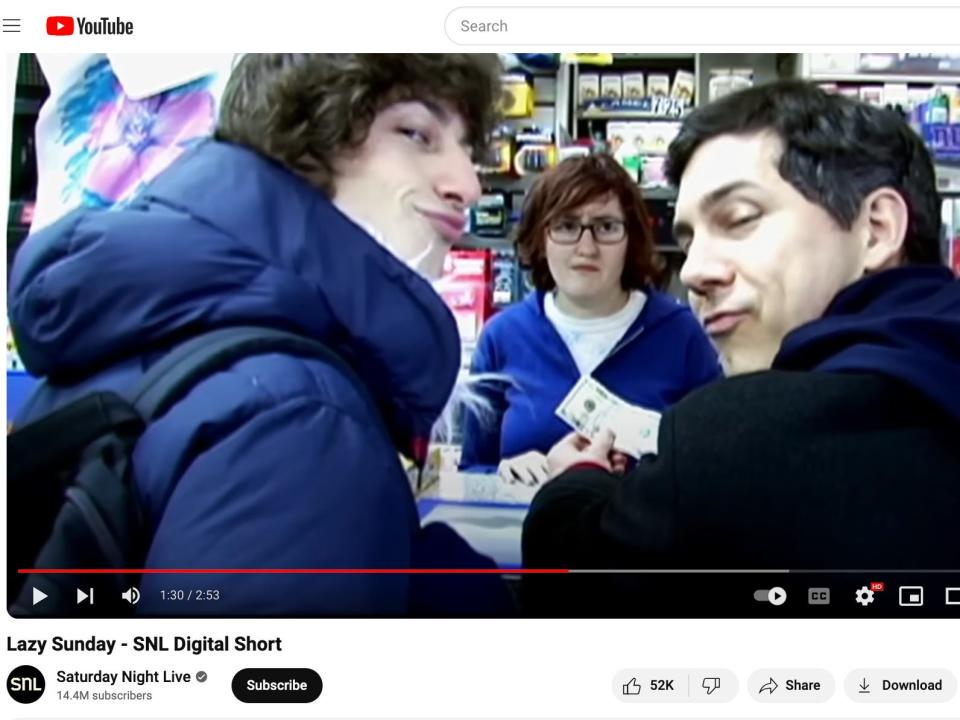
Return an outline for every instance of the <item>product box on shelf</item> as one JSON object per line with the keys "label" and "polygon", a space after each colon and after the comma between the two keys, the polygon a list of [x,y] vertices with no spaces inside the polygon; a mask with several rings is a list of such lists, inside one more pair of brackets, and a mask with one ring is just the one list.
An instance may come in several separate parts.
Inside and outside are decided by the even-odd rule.
{"label": "product box on shelf", "polygon": [[534,90],[524,75],[511,74],[502,77],[503,87],[501,109],[505,117],[529,117],[533,114],[534,104]]}
{"label": "product box on shelf", "polygon": [[693,105],[696,83],[694,74],[684,70],[680,70],[676,72],[671,90],[670,96],[680,100],[687,105]]}
{"label": "product box on shelf", "polygon": [[668,97],[670,93],[670,79],[668,75],[664,74],[651,74],[648,79],[648,86],[647,84],[648,95],[652,97]]}
{"label": "product box on shelf", "polygon": [[669,145],[679,132],[680,123],[667,121],[643,122],[612,121],[607,124],[606,133],[606,138],[612,153],[619,159],[629,155],[665,155]]}
{"label": "product box on shelf", "polygon": [[600,94],[602,98],[613,100],[620,100],[623,96],[623,87],[622,76],[618,74],[605,74],[601,76],[601,83]]}
{"label": "product box on shelf", "polygon": [[951,161],[960,161],[960,124],[933,123],[922,125],[922,136],[929,149],[938,160]]}
{"label": "product box on shelf", "polygon": [[710,71],[710,81],[707,87],[707,100],[716,100],[749,87],[753,87],[753,70],[749,68],[716,68]]}
{"label": "product box on shelf", "polygon": [[492,301],[495,306],[501,306],[508,305],[521,299],[520,294],[521,282],[519,276],[520,270],[516,253],[514,248],[494,249],[492,264]]}
{"label": "product box on shelf", "polygon": [[478,236],[501,237],[505,235],[507,229],[508,203],[508,194],[499,190],[484,193],[470,211],[470,231]]}
{"label": "product box on shelf", "polygon": [[630,99],[638,99],[646,96],[646,86],[644,73],[640,72],[634,73],[627,73],[623,75],[623,97]]}
{"label": "product box on shelf", "polygon": [[472,342],[476,340],[483,325],[492,313],[492,301],[491,280],[492,266],[490,249],[466,250],[457,249],[450,252],[445,260],[443,272],[435,287],[454,315],[462,342]]}
{"label": "product box on shelf", "polygon": [[479,165],[478,172],[485,175],[494,174],[507,174],[512,172],[513,158],[513,147],[514,141],[512,137],[505,134],[500,134],[492,138]]}
{"label": "product box on shelf", "polygon": [[580,74],[578,82],[578,102],[582,105],[597,100],[600,96],[600,74]]}
{"label": "product box on shelf", "polygon": [[713,101],[753,85],[753,70],[749,68],[716,68],[711,71],[711,76],[708,86],[708,100]]}

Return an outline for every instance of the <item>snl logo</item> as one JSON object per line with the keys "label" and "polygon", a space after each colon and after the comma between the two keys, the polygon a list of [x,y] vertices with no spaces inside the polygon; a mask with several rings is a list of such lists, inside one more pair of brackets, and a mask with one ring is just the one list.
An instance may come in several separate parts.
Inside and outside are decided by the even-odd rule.
{"label": "snl logo", "polygon": [[44,676],[37,668],[27,665],[16,667],[7,677],[7,690],[12,699],[19,703],[28,704],[36,701],[42,696],[45,688]]}
{"label": "snl logo", "polygon": [[81,35],[133,35],[133,22],[109,17],[94,18],[63,16],[49,16],[46,21],[46,31],[49,36],[67,36],[77,33]]}

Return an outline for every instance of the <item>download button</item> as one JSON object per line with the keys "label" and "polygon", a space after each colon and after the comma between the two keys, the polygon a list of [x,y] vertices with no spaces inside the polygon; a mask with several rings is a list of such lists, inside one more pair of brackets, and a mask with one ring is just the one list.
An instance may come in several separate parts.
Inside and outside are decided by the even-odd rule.
{"label": "download button", "polygon": [[896,669],[860,669],[852,672],[846,677],[845,688],[848,696],[854,701],[864,703],[929,703],[946,702],[952,699],[956,692],[957,683],[952,673],[946,670],[920,669],[916,670]]}

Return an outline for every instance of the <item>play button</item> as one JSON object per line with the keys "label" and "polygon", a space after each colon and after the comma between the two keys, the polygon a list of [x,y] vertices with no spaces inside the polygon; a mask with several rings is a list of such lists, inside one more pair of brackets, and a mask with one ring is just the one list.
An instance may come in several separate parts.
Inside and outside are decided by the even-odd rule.
{"label": "play button", "polygon": [[59,36],[65,36],[72,35],[75,30],[75,25],[74,18],[70,16],[49,16],[46,21],[46,31],[48,35]]}
{"label": "play button", "polygon": [[781,606],[787,601],[787,593],[782,587],[775,587],[769,590],[767,598],[770,603],[775,606]]}
{"label": "play button", "polygon": [[46,599],[48,596],[47,594],[35,587],[32,590],[32,604],[36,605]]}

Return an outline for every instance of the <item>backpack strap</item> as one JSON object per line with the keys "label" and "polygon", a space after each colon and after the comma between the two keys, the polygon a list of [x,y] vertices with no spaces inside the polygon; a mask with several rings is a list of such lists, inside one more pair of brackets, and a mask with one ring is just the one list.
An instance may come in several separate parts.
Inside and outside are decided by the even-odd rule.
{"label": "backpack strap", "polygon": [[[8,472],[10,476],[38,475],[52,462],[79,448],[85,447],[106,432],[122,428],[132,434],[139,434],[143,426],[142,420],[124,400],[110,392],[100,392],[83,396],[64,406],[15,429],[7,436]],[[39,398],[42,394],[56,391],[43,380],[32,397]]]}
{"label": "backpack strap", "polygon": [[160,417],[202,380],[243,358],[256,355],[278,353],[315,358],[328,363],[345,375],[378,416],[379,410],[366,386],[341,357],[325,345],[313,339],[285,331],[256,326],[238,326],[213,330],[194,337],[177,346],[154,364],[127,395],[127,399],[146,423]]}

